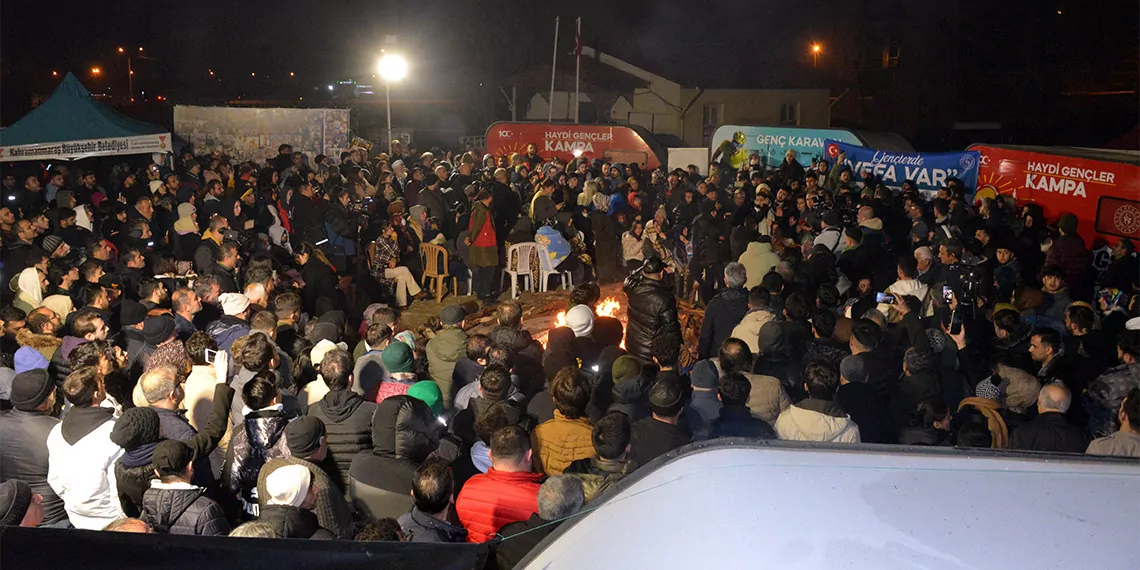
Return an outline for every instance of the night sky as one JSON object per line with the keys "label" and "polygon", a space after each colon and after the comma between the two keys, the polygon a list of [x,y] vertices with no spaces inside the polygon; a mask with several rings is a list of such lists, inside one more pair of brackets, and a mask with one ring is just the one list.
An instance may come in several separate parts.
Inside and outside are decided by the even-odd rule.
{"label": "night sky", "polygon": [[[150,60],[134,60],[136,87],[178,101],[222,100],[241,94],[248,98],[284,98],[307,93],[339,78],[369,79],[385,34],[396,33],[413,66],[411,81],[419,93],[445,98],[496,99],[501,79],[533,65],[549,65],[554,15],[562,16],[562,53],[572,48],[574,18],[582,16],[584,41],[662,75],[694,83],[743,77],[783,77],[804,68],[810,43],[819,40],[827,49],[834,30],[859,34],[873,17],[906,7],[938,13],[948,1],[873,0],[780,2],[760,0],[674,1],[634,0],[581,0],[571,3],[495,0],[394,2],[374,0],[243,2],[204,0],[185,2],[120,1],[116,2],[10,0],[0,3],[3,124],[11,122],[30,109],[31,93],[49,93],[55,82],[50,71],[75,71],[94,92],[110,86],[113,94],[126,89],[126,64],[115,48],[143,49]],[[994,76],[1017,77],[1031,67],[1035,75],[1064,76],[1078,72],[1120,75],[1136,89],[1140,38],[1140,4],[1134,0],[1098,2],[1052,0],[1015,2],[964,0],[955,3],[956,28],[921,30],[922,41],[959,43],[973,73],[957,73],[935,88],[970,92],[984,89]],[[833,65],[848,55],[824,51]],[[89,76],[93,65],[104,70],[99,78]],[[1037,51],[1049,57],[1029,63]],[[994,98],[1019,97],[1005,91]]]}

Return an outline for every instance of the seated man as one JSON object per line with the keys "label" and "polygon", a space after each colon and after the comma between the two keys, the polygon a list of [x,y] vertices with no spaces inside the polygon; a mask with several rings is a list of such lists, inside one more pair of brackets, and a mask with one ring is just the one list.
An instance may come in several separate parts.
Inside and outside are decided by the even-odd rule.
{"label": "seated man", "polygon": [[384,224],[380,231],[380,236],[370,249],[371,262],[370,266],[373,277],[378,280],[394,280],[396,285],[396,304],[400,307],[407,307],[410,295],[418,299],[427,298],[427,293],[422,291],[408,267],[398,265],[400,254],[400,250],[396,230],[390,225]]}
{"label": "seated man", "polygon": [[532,462],[532,452],[528,435],[523,429],[517,426],[508,426],[495,431],[491,441],[491,467],[486,474],[476,475],[467,481],[457,498],[456,509],[459,520],[468,531],[468,542],[484,542],[491,539],[500,528],[509,523],[527,520],[538,509],[537,498],[542,474],[531,472]]}
{"label": "seated man", "polygon": [[443,462],[428,460],[416,470],[412,493],[414,501],[412,510],[399,517],[398,521],[409,542],[466,542],[467,530],[449,523],[451,508],[454,501],[454,483],[450,467]]}

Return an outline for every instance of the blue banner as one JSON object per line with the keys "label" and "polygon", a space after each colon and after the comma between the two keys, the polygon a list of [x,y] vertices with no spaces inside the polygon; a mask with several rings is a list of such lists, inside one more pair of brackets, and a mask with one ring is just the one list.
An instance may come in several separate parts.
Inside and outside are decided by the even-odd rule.
{"label": "blue banner", "polygon": [[797,154],[797,161],[805,167],[811,166],[813,159],[824,159],[824,141],[830,139],[857,145],[861,144],[860,139],[849,131],[838,129],[816,129],[791,127],[721,125],[713,134],[711,152],[715,152],[725,142],[731,143],[736,133],[742,133],[746,139],[742,146],[746,156],[757,153],[761,158],[761,165],[776,169],[783,161],[787,150],[795,150]]}
{"label": "blue banner", "polygon": [[845,154],[843,162],[851,167],[856,179],[860,179],[864,171],[871,171],[885,186],[898,190],[906,180],[912,181],[923,194],[934,193],[946,185],[947,179],[954,178],[960,180],[968,195],[973,195],[977,184],[979,157],[978,151],[965,151],[941,153],[906,153],[881,150],[853,145],[830,139],[825,142],[825,150],[828,158],[833,161],[838,160],[841,153]]}

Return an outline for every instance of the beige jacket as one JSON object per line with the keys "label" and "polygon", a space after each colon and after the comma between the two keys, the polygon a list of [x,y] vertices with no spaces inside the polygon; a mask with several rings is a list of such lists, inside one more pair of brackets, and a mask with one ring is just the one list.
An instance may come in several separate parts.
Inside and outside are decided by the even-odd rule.
{"label": "beige jacket", "polygon": [[771,376],[745,373],[744,375],[752,385],[747,404],[752,415],[765,421],[770,425],[774,425],[783,412],[791,407],[791,402],[779,379]]}
{"label": "beige jacket", "polygon": [[744,253],[739,257],[738,262],[745,266],[747,277],[745,288],[749,290],[753,287],[760,285],[763,276],[776,267],[780,260],[778,254],[773,252],[771,244],[756,242],[751,242]]}
{"label": "beige jacket", "polygon": [[746,313],[742,320],[731,332],[731,337],[739,339],[745,342],[749,347],[753,355],[759,354],[758,334],[763,325],[775,320],[776,316],[767,309],[755,309]]}

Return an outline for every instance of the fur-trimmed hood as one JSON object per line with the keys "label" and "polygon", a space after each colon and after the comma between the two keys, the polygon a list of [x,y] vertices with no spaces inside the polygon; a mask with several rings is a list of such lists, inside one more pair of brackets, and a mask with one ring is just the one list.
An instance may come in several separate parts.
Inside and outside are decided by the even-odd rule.
{"label": "fur-trimmed hood", "polygon": [[62,339],[53,335],[33,333],[30,329],[24,328],[19,331],[16,336],[17,343],[21,346],[29,346],[37,350],[48,349],[57,349],[62,343]]}

